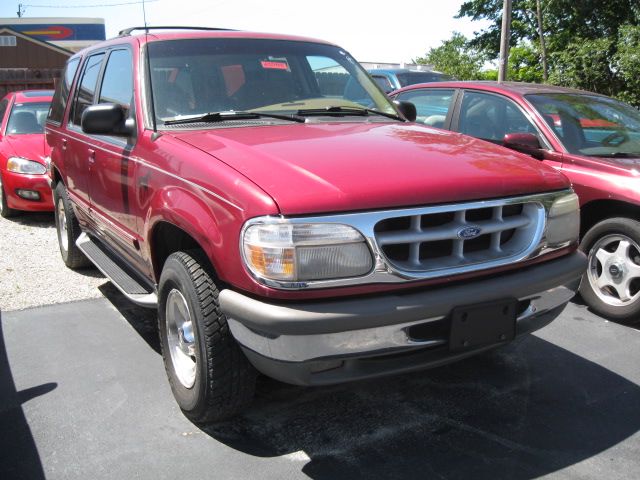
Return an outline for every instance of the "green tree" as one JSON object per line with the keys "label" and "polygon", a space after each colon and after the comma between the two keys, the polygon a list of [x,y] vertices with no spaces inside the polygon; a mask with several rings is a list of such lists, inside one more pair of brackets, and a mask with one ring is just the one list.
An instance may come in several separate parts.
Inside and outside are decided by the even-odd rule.
{"label": "green tree", "polygon": [[640,26],[624,25],[620,30],[614,62],[614,66],[620,79],[625,84],[625,88],[618,95],[621,99],[634,105],[640,107]]}
{"label": "green tree", "polygon": [[451,38],[442,42],[440,46],[430,49],[425,56],[415,59],[414,62],[418,64],[428,64],[433,65],[436,70],[452,76],[460,80],[471,80],[483,78],[482,68],[486,60],[486,56],[470,45],[464,35],[454,32]]}

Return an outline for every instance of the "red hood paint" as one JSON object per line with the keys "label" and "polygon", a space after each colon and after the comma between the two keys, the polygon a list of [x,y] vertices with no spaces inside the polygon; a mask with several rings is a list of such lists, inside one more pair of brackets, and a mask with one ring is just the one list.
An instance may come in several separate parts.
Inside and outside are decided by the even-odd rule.
{"label": "red hood paint", "polygon": [[49,155],[50,149],[45,140],[45,135],[41,133],[36,134],[7,135],[4,140],[10,147],[13,151],[13,155],[37,161],[40,163],[45,164],[44,158]]}
{"label": "red hood paint", "polygon": [[520,195],[569,188],[569,182],[564,176],[530,157],[470,137],[412,124],[329,122],[277,126],[226,128],[170,133],[177,138],[219,159],[240,172],[258,185],[276,201],[281,213],[289,215],[423,205]]}

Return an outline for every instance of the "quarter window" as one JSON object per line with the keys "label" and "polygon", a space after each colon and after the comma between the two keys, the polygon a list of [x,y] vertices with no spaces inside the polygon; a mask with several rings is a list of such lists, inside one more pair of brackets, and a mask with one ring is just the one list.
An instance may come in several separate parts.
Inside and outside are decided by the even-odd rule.
{"label": "quarter window", "polygon": [[99,99],[99,103],[114,103],[119,104],[128,109],[131,104],[133,95],[132,60],[131,52],[127,49],[123,50],[115,50],[109,55],[102,83]]}
{"label": "quarter window", "polygon": [[454,94],[454,89],[418,89],[401,93],[397,96],[397,100],[412,102],[416,106],[417,114],[416,121],[433,127],[444,128],[447,116],[451,107]]}
{"label": "quarter window", "polygon": [[74,58],[68,62],[65,71],[64,76],[58,83],[56,90],[54,94],[49,112],[48,119],[49,120],[58,124],[62,122],[67,103],[67,100],[72,83],[79,65],[79,58]]}
{"label": "quarter window", "polygon": [[72,123],[79,126],[82,114],[87,107],[93,104],[96,86],[102,62],[105,55],[104,53],[99,53],[88,58],[83,73],[82,79],[78,91],[72,119]]}

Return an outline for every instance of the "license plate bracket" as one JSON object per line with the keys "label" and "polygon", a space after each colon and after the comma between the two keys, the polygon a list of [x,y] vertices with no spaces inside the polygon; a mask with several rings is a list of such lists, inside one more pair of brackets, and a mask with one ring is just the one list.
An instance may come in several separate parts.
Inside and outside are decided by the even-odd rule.
{"label": "license plate bracket", "polygon": [[451,351],[462,351],[488,345],[506,342],[515,339],[517,300],[513,299],[505,299],[472,305],[457,307],[452,310],[449,347]]}

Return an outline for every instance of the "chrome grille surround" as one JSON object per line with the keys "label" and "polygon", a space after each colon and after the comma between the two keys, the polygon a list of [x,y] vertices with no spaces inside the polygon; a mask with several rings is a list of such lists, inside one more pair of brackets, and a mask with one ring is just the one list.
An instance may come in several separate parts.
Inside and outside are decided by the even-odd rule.
{"label": "chrome grille surround", "polygon": [[[507,198],[412,208],[304,217],[267,216],[250,219],[244,225],[240,235],[240,250],[246,229],[253,224],[273,222],[294,223],[334,223],[352,226],[363,235],[374,259],[374,268],[367,274],[361,277],[327,280],[286,282],[258,277],[249,272],[258,282],[277,289],[294,290],[339,287],[378,283],[399,283],[444,277],[495,268],[532,259],[547,253],[569,246],[571,242],[555,245],[550,245],[545,236],[546,219],[554,201],[573,192],[569,189],[559,191]],[[421,254],[419,245],[443,241],[452,241],[451,254],[429,257],[429,253]],[[389,256],[388,245],[409,245],[409,254],[405,261]],[[396,230],[376,231],[376,226],[394,219],[402,219],[409,227]],[[480,234],[470,240],[457,237],[460,230],[470,226],[480,228]],[[425,226],[429,218],[443,214],[452,216],[452,221],[447,221],[433,227]],[[488,237],[488,248],[467,248],[470,242],[484,236]],[[491,218],[469,221],[469,212],[480,211],[491,212]],[[522,213],[504,215],[504,212],[522,205]],[[514,231],[513,236],[505,242],[497,243],[507,231]],[[429,247],[423,247],[424,252],[428,252]]]}

